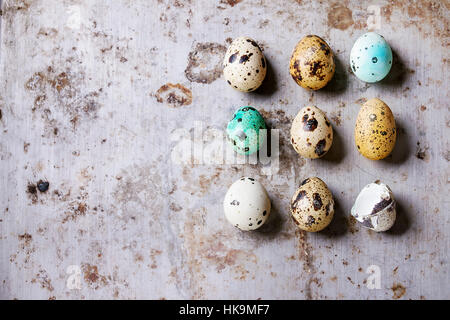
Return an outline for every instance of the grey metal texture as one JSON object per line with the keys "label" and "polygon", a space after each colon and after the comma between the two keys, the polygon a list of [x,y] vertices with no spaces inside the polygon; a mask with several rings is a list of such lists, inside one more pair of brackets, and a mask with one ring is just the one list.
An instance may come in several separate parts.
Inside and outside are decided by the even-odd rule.
{"label": "grey metal texture", "polygon": [[[229,0],[89,1],[11,0],[2,2],[0,63],[0,297],[4,299],[279,299],[449,299],[449,157],[449,1],[301,1]],[[192,149],[187,141],[184,150],[174,135],[180,127],[193,135],[196,128],[224,130],[235,109],[246,104],[260,109],[270,127],[280,130],[280,171],[266,176],[260,164],[206,164],[195,154],[183,165],[173,161]],[[353,134],[356,117],[363,101],[378,96],[391,107],[400,132],[393,154],[387,160],[371,161],[362,157],[355,148]],[[257,178],[268,190],[273,208],[269,222],[257,232],[240,232],[225,220],[221,203],[228,187],[242,175]],[[263,87],[253,93],[239,93],[228,86],[221,73],[221,59],[231,39],[245,34],[260,43],[270,66]],[[307,34],[320,35],[331,47],[338,63],[335,77],[325,89],[314,92],[300,88],[289,75],[289,58],[296,43]],[[289,200],[299,183],[310,175],[323,178],[333,193],[337,206],[333,222],[324,232],[309,234],[299,231],[290,217]],[[394,51],[394,65],[388,77],[379,84],[364,84],[349,71],[349,54],[354,41],[369,28],[377,15],[381,24],[374,30],[385,37]],[[332,122],[335,136],[332,150],[321,160],[306,160],[298,156],[289,143],[289,126],[300,108],[313,104],[325,111]],[[398,219],[392,231],[377,234],[359,226],[350,217],[351,206],[362,186],[379,179],[390,186],[398,202]],[[380,289],[368,289],[368,267],[379,266]],[[35,185],[41,180],[50,182],[48,191],[41,191]],[[214,145],[216,138],[205,135],[205,146]]]}

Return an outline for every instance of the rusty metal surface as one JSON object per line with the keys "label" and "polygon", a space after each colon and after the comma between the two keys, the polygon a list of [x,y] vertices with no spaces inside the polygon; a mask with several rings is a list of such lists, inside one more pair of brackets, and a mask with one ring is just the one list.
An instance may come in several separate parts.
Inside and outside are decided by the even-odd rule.
{"label": "rusty metal surface", "polygon": [[[3,1],[1,19],[0,164],[0,297],[4,299],[137,299],[205,298],[368,299],[417,299],[450,298],[449,277],[449,102],[449,1],[280,1],[249,0],[69,1]],[[270,127],[280,129],[280,171],[275,175],[263,175],[260,165],[235,165],[175,164],[171,153],[178,145],[170,136],[176,128],[224,128],[233,111],[240,105],[251,105],[261,109]],[[353,144],[353,129],[360,103],[377,96],[391,106],[400,130],[394,154],[386,160],[376,162],[361,158]],[[354,40],[367,30],[368,6],[375,4],[380,8],[381,30],[396,55],[389,78],[370,86],[359,81],[350,73],[347,60]],[[230,183],[244,175],[255,177],[265,185],[272,199],[273,213],[268,223],[258,232],[240,232],[224,220],[222,200]],[[260,42],[270,66],[263,88],[247,95],[232,90],[221,77],[221,58],[230,39],[244,34]],[[334,50],[338,63],[335,78],[325,89],[311,93],[297,86],[288,73],[289,56],[297,41],[308,33],[322,36]],[[332,190],[338,207],[331,227],[316,235],[298,231],[289,216],[289,200],[300,180],[317,174]],[[332,149],[324,159],[312,161],[299,158],[288,142],[290,123],[299,109],[311,103],[326,111],[333,124],[336,137]],[[379,234],[361,228],[349,218],[351,205],[362,187],[378,178],[390,185],[398,201],[399,220],[391,231]],[[368,266],[380,266],[381,289],[370,289],[366,286]],[[50,183],[48,191],[36,190],[36,183],[41,179]]]}

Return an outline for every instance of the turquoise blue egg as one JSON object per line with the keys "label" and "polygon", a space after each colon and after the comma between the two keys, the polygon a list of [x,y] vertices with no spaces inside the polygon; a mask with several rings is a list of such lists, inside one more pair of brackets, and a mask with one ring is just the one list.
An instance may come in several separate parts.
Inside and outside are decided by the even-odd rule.
{"label": "turquoise blue egg", "polygon": [[393,61],[391,48],[382,35],[373,32],[369,32],[359,37],[353,46],[350,56],[350,65],[353,72],[361,81],[372,83],[382,80],[389,72]]}
{"label": "turquoise blue egg", "polygon": [[250,106],[240,107],[235,113],[233,117],[228,124],[227,129],[227,138],[233,149],[238,153],[244,155],[248,155],[257,152],[260,146],[260,129],[266,129],[266,125],[263,117],[256,109]]}

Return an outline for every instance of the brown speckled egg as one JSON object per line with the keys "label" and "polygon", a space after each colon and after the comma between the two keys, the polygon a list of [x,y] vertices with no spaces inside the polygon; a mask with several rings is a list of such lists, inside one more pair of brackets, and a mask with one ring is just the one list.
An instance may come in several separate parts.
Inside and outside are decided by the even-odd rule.
{"label": "brown speckled egg", "polygon": [[294,194],[291,200],[291,213],[294,221],[300,229],[310,232],[315,232],[320,231],[327,227],[333,219],[334,213],[334,202],[331,191],[330,191],[325,183],[320,178],[312,177],[303,181],[300,186]]}
{"label": "brown speckled egg", "polygon": [[298,154],[304,157],[313,159],[322,157],[331,147],[333,139],[333,130],[331,125],[324,112],[320,109],[314,106],[308,106],[301,109],[293,121],[291,128],[291,143]]}
{"label": "brown speckled egg", "polygon": [[395,145],[396,139],[396,126],[394,117],[390,108],[381,99],[374,98],[367,101],[361,108],[358,114],[355,127],[355,141],[358,151],[365,157],[372,160],[377,160],[385,158],[391,153]]}
{"label": "brown speckled egg", "polygon": [[267,65],[266,60],[259,46],[253,39],[246,37],[240,37],[233,40],[226,52],[223,63],[224,67],[223,72],[227,83],[235,89],[245,92],[250,92],[256,90],[262,83],[266,74]]}
{"label": "brown speckled egg", "polygon": [[323,88],[333,77],[335,70],[335,64],[333,54],[331,49],[325,41],[316,35],[308,35],[299,41],[292,54],[290,62],[290,73],[293,78],[301,87],[309,89],[316,90]]}

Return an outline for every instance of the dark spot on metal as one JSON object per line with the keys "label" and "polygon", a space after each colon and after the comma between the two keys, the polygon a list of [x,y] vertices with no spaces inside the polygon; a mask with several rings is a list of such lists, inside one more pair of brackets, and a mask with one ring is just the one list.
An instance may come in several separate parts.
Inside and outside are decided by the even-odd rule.
{"label": "dark spot on metal", "polygon": [[36,194],[37,194],[37,189],[35,185],[33,184],[29,184],[27,187],[27,191],[28,193],[33,195]]}
{"label": "dark spot on metal", "polygon": [[37,184],[37,187],[40,192],[46,192],[49,188],[49,182],[47,181],[39,180]]}

